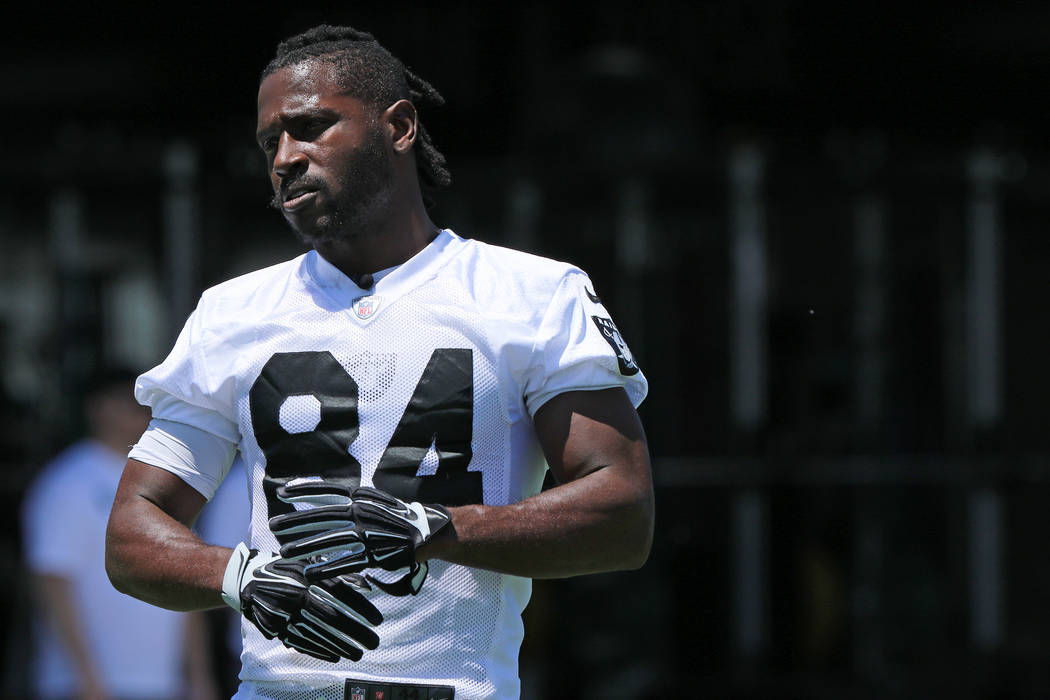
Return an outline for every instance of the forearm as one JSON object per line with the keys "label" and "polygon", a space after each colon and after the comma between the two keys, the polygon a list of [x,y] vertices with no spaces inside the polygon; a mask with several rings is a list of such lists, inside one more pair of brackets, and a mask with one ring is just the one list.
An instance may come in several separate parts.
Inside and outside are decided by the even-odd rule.
{"label": "forearm", "polygon": [[227,548],[205,544],[189,528],[190,515],[184,518],[185,523],[172,516],[131,484],[122,483],[115,500],[107,532],[106,561],[107,572],[117,590],[160,607],[183,611],[215,608],[223,604],[220,596],[224,571],[232,552]]}
{"label": "forearm", "polygon": [[555,578],[641,567],[647,558],[652,539],[653,501],[651,489],[638,486],[636,481],[622,478],[615,468],[602,469],[512,505],[504,506],[475,505],[450,508],[452,524],[418,551],[419,559],[437,558],[459,564],[533,578]]}

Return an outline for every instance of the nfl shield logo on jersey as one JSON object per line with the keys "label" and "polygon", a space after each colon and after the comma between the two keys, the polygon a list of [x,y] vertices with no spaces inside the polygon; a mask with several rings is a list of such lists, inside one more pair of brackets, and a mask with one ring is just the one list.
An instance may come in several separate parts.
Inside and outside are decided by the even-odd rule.
{"label": "nfl shield logo on jersey", "polygon": [[350,700],[366,700],[366,692],[365,688],[358,686],[352,686],[350,690]]}
{"label": "nfl shield logo on jersey", "polygon": [[353,300],[353,311],[358,318],[364,320],[373,316],[377,309],[381,301],[381,297],[373,296],[367,296],[365,297],[359,297]]}

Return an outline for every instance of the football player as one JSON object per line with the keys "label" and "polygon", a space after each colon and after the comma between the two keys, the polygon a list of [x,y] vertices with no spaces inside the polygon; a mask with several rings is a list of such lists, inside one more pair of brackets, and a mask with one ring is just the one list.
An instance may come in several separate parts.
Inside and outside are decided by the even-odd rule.
{"label": "football player", "polygon": [[[574,266],[470,240],[432,222],[424,198],[452,180],[419,115],[444,102],[439,93],[364,32],[325,24],[282,42],[259,85],[256,136],[269,170],[274,206],[312,250],[296,259],[225,282],[204,292],[166,361],[139,378],[135,397],[152,408],[152,424],[131,452],[111,514],[106,565],[118,589],[163,607],[192,611],[227,604],[243,613],[245,640],[239,697],[285,700],[351,697],[518,698],[517,654],[523,634],[521,616],[534,577],[561,577],[640,567],[648,557],[653,527],[653,500],[647,443],[635,408],[647,393],[647,382],[585,273]],[[187,528],[240,452],[252,493],[250,541],[232,550],[203,543]],[[558,485],[540,492],[548,465]]]}

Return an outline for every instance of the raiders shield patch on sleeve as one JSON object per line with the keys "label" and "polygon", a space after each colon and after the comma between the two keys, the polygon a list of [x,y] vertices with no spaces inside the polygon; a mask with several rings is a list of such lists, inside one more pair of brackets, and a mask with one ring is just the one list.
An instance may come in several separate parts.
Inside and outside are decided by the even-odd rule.
{"label": "raiders shield patch on sleeve", "polygon": [[621,375],[630,376],[639,372],[639,368],[636,363],[632,354],[622,336],[611,319],[592,315],[592,319],[604,338],[613,350],[617,358]]}

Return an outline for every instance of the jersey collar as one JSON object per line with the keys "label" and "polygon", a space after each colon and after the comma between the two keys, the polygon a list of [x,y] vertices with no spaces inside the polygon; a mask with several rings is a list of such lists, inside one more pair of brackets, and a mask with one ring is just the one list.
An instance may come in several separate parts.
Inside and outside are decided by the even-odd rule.
{"label": "jersey collar", "polygon": [[314,250],[307,253],[303,269],[312,281],[343,308],[350,308],[354,301],[367,296],[383,297],[383,308],[387,307],[398,298],[434,276],[462,247],[465,241],[449,229],[443,229],[425,248],[403,263],[374,274],[374,287],[370,290],[360,288],[346,275]]}

